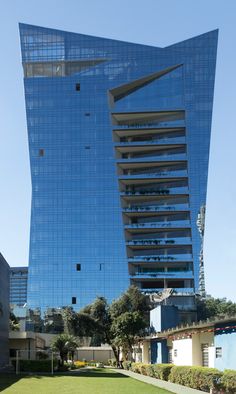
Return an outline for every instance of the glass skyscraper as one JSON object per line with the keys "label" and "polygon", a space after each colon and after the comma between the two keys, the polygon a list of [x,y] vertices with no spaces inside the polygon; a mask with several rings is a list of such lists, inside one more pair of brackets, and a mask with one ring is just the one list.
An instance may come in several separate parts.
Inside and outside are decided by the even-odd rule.
{"label": "glass skyscraper", "polygon": [[27,293],[28,271],[28,267],[10,267],[10,304],[18,306],[24,306],[27,302]]}
{"label": "glass skyscraper", "polygon": [[213,31],[167,47],[161,48],[95,37],[28,25],[20,24],[20,29],[32,182],[32,201],[28,289],[28,305],[32,308],[57,307],[71,305],[78,309],[90,302],[98,295],[105,296],[110,301],[120,295],[132,282],[146,293],[157,293],[182,309],[192,309],[194,302],[194,294],[204,290],[204,272],[202,251],[213,96],[218,31]]}

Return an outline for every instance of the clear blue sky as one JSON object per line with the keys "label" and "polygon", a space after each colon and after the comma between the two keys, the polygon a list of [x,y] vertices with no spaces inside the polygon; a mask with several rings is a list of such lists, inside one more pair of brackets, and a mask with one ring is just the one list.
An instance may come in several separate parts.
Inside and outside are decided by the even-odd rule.
{"label": "clear blue sky", "polygon": [[205,265],[207,292],[216,297],[225,297],[236,301],[236,170],[236,125],[233,117],[236,110],[236,22],[236,0],[230,0],[117,0],[6,0],[1,2],[0,13],[0,48],[1,52],[0,97],[0,251],[11,266],[28,265],[31,187],[23,86],[23,77],[20,53],[18,23],[21,22],[86,34],[163,47],[171,44],[214,29],[220,28],[216,78],[209,175],[205,243]]}

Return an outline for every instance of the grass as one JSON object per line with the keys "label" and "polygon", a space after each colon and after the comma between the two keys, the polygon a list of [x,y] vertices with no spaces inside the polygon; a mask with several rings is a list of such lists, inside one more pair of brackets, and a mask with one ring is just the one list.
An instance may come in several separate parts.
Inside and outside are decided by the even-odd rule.
{"label": "grass", "polygon": [[0,392],[6,393],[19,394],[76,394],[80,393],[93,394],[171,394],[170,392],[145,383],[140,382],[131,378],[111,370],[98,369],[87,372],[82,372],[77,375],[72,376],[68,375],[60,375],[48,376],[38,375],[30,376],[0,375]]}

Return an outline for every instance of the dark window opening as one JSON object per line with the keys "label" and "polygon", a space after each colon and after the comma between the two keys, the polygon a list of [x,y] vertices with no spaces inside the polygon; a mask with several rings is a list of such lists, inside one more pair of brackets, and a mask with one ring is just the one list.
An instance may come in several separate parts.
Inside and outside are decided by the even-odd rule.
{"label": "dark window opening", "polygon": [[81,264],[76,264],[76,269],[77,271],[81,271]]}
{"label": "dark window opening", "polygon": [[72,304],[76,304],[76,297],[72,297]]}
{"label": "dark window opening", "polygon": [[85,113],[85,116],[88,116],[86,117],[90,116],[90,113]]}
{"label": "dark window opening", "polygon": [[16,357],[16,349],[9,349],[9,356],[12,357]]}
{"label": "dark window opening", "polygon": [[42,157],[44,156],[44,149],[39,149],[39,156]]}
{"label": "dark window opening", "polygon": [[222,347],[216,347],[216,358],[222,358]]}
{"label": "dark window opening", "polygon": [[76,91],[80,91],[80,83],[76,83]]}
{"label": "dark window opening", "polygon": [[90,148],[90,146],[85,146],[85,149],[89,150]]}

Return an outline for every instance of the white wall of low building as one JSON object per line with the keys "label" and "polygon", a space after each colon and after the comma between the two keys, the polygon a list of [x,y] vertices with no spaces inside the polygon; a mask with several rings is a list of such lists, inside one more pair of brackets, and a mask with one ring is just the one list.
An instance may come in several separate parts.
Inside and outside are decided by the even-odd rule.
{"label": "white wall of low building", "polygon": [[172,355],[173,363],[174,365],[183,366],[191,366],[192,364],[192,339],[190,338],[185,338],[183,339],[179,339],[173,340]]}

